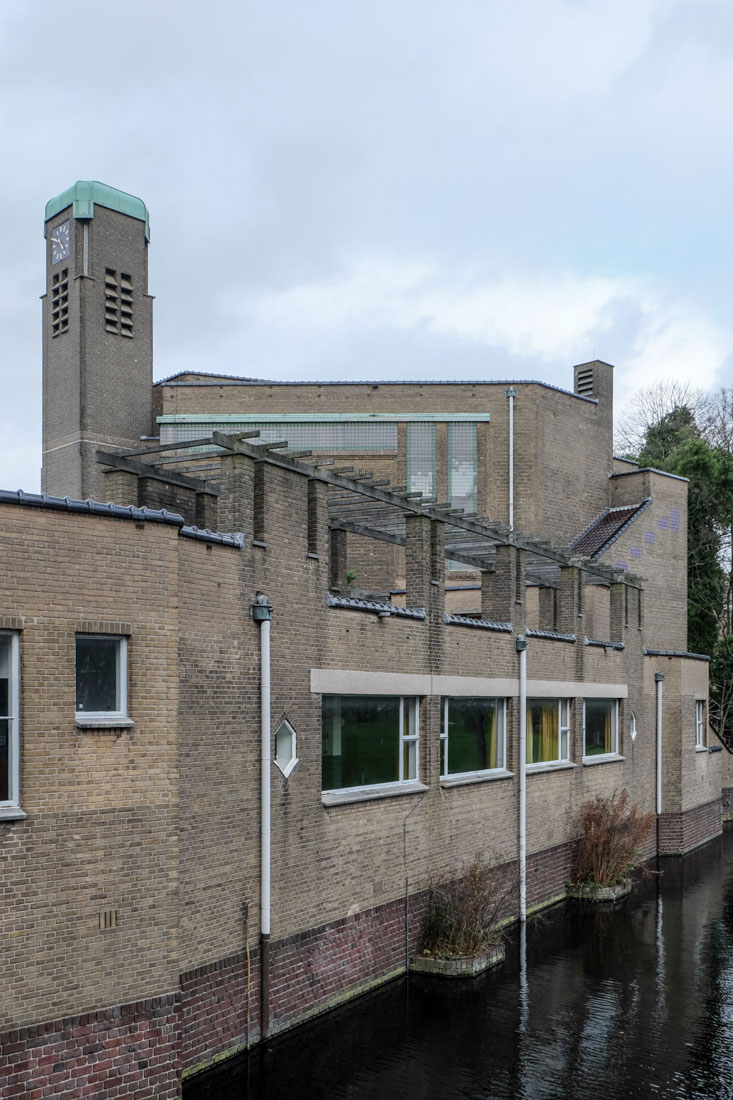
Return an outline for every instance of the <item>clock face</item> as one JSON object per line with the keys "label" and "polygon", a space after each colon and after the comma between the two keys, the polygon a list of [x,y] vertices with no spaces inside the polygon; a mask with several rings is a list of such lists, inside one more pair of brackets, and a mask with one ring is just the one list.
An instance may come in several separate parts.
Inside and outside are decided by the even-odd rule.
{"label": "clock face", "polygon": [[68,257],[70,250],[70,221],[68,219],[52,230],[50,239],[51,243],[51,249],[52,263],[55,264]]}

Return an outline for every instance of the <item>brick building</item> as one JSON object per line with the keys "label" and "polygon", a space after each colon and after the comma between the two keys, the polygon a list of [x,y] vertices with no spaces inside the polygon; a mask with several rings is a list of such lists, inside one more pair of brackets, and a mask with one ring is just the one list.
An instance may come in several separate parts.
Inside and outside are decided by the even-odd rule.
{"label": "brick building", "polygon": [[[150,301],[146,281],[147,215],[142,202],[96,184],[77,185],[47,207],[48,290],[44,305],[44,495],[0,492],[4,570],[0,575],[0,918],[6,977],[0,1002],[0,1081],[7,1097],[49,1087],[60,1098],[124,1087],[130,1095],[179,1096],[181,1077],[404,971],[430,881],[455,875],[478,851],[518,884],[511,911],[518,916],[565,896],[580,805],[591,796],[624,788],[644,810],[658,810],[655,850],[680,854],[721,832],[722,755],[708,752],[706,660],[685,652],[686,482],[612,460],[611,367],[597,362],[575,368],[572,394],[537,383],[283,385],[189,374],[152,386]],[[520,753],[521,712],[526,699],[527,747]],[[525,843],[520,812],[520,785],[526,785]]]}

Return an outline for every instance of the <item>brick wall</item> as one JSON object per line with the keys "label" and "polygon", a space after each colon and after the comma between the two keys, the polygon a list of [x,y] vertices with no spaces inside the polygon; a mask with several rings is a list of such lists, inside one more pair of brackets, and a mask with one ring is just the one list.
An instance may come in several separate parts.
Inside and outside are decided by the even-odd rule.
{"label": "brick wall", "polygon": [[708,804],[696,807],[686,812],[664,813],[660,816],[659,829],[659,846],[660,854],[669,855],[683,854],[705,843],[722,832],[722,807],[720,798],[716,798]]}
{"label": "brick wall", "polygon": [[113,1008],[66,1017],[45,1023],[4,1032],[0,1036],[0,1099],[39,1100],[47,1097],[56,1100],[124,1096],[134,1100],[177,1100],[180,1096],[180,1064],[178,1044],[180,994],[175,993]]}

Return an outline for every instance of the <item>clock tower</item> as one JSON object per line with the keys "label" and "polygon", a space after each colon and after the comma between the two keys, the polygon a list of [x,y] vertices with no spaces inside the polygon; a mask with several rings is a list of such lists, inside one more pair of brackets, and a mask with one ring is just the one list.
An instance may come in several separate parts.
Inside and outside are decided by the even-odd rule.
{"label": "clock tower", "polygon": [[148,292],[149,214],[141,199],[94,181],[80,181],[46,204],[45,218],[46,258],[46,291],[43,297],[43,448],[42,491],[55,495],[103,500],[104,480],[95,451],[134,448],[140,446],[140,436],[152,433],[152,299]]}

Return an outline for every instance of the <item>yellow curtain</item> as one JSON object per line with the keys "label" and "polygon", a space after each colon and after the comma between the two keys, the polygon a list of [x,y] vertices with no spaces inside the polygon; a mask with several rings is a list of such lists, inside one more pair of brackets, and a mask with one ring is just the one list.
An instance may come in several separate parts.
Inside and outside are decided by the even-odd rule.
{"label": "yellow curtain", "polygon": [[493,709],[486,720],[486,731],[485,735],[488,739],[489,743],[487,756],[489,769],[497,767],[497,751],[496,720],[497,718],[496,709]]}
{"label": "yellow curtain", "polygon": [[533,709],[527,706],[527,725],[526,748],[526,762],[529,764],[534,762],[534,726]]}
{"label": "yellow curtain", "polygon": [[540,737],[540,757],[541,761],[555,760],[558,756],[557,740],[558,736],[558,717],[557,704],[553,705],[544,705],[542,709]]}

